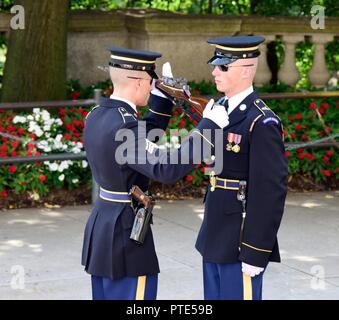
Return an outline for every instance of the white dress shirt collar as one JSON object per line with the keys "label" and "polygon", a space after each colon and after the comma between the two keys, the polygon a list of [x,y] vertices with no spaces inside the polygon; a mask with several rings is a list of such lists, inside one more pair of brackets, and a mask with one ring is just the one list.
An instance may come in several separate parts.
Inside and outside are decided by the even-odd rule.
{"label": "white dress shirt collar", "polygon": [[119,100],[124,102],[131,106],[135,111],[136,113],[137,111],[137,109],[135,104],[128,100],[112,94],[110,97],[110,99]]}
{"label": "white dress shirt collar", "polygon": [[229,115],[244,99],[254,91],[253,86],[250,86],[250,87],[239,93],[235,95],[230,98],[229,99],[225,95],[226,100],[228,99],[228,110],[227,110]]}

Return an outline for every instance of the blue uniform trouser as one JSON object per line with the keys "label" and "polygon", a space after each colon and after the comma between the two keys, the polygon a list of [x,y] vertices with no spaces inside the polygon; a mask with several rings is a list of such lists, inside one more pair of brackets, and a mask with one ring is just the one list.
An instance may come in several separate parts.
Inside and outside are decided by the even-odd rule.
{"label": "blue uniform trouser", "polygon": [[205,300],[262,300],[262,292],[263,272],[253,278],[242,273],[241,262],[232,264],[220,264],[203,262],[204,297]]}
{"label": "blue uniform trouser", "polygon": [[95,276],[91,275],[92,287],[92,294],[93,300],[156,300],[158,279],[158,274],[154,275],[148,276],[130,277],[126,277],[115,280],[108,278]]}

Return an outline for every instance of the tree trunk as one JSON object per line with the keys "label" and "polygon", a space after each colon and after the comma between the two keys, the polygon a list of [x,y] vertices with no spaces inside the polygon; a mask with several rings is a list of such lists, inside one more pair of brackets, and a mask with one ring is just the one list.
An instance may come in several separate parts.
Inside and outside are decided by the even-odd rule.
{"label": "tree trunk", "polygon": [[25,10],[25,29],[10,30],[7,58],[5,65],[1,101],[6,102],[39,101],[48,100],[61,100],[66,98],[67,31],[68,0],[17,0],[14,4],[23,6]]}

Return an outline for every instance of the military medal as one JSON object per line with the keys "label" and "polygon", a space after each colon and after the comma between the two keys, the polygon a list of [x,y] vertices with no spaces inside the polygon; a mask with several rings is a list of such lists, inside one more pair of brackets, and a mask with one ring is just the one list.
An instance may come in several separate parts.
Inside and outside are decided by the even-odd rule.
{"label": "military medal", "polygon": [[230,133],[229,131],[227,139],[229,143],[227,144],[226,149],[228,151],[232,151],[234,138],[234,133]]}
{"label": "military medal", "polygon": [[240,147],[239,145],[241,141],[242,136],[237,134],[234,134],[235,138],[234,136],[234,141],[235,145],[232,147],[232,151],[236,153],[240,152]]}
{"label": "military medal", "polygon": [[232,151],[236,153],[240,152],[240,146],[239,145],[235,145],[232,147]]}

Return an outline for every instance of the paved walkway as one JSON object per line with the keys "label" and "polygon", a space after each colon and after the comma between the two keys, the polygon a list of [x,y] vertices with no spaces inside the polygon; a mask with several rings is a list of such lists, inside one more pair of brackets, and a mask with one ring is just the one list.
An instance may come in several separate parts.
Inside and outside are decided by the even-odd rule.
{"label": "paved walkway", "polygon": [[[84,225],[89,213],[89,206],[80,206],[52,209],[25,209],[0,212],[0,299],[91,299],[90,278],[84,271],[80,263],[81,249]],[[280,245],[283,263],[279,264],[271,263],[267,270],[264,280],[263,299],[339,299],[339,191],[335,192],[319,193],[288,194],[285,213],[279,233]],[[161,268],[158,295],[158,299],[202,299],[201,257],[194,248],[195,239],[201,222],[203,211],[201,200],[187,201],[160,201],[156,207],[153,229]]]}

